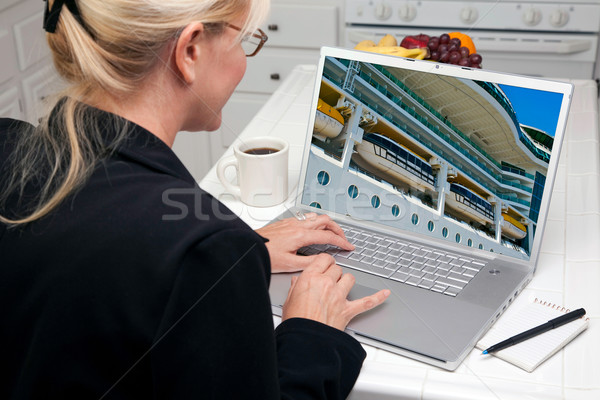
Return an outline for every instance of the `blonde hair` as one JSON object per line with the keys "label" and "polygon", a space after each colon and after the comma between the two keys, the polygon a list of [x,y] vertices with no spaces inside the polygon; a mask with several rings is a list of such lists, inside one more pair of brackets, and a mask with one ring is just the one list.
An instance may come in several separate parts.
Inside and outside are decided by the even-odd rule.
{"label": "blonde hair", "polygon": [[0,190],[0,211],[11,195],[23,196],[27,186],[38,181],[45,182],[34,200],[28,204],[25,211],[18,213],[7,210],[0,217],[0,222],[14,226],[34,221],[49,213],[86,181],[101,158],[117,148],[120,142],[127,137],[127,121],[118,118],[111,121],[117,134],[107,142],[102,139],[101,130],[93,112],[81,102],[108,93],[114,96],[127,96],[135,92],[147,76],[161,61],[160,56],[188,23],[199,21],[211,26],[246,16],[240,37],[255,30],[269,11],[269,0],[77,0],[77,6],[81,15],[81,24],[65,5],[62,8],[55,33],[48,33],[47,38],[56,70],[71,86],[60,95],[52,114],[43,119],[39,126],[21,133],[10,162],[11,171]]}

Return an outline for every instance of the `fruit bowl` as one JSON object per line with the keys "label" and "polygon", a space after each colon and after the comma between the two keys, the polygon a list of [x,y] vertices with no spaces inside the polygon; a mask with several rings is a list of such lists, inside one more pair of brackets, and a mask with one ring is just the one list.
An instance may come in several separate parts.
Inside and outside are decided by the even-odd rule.
{"label": "fruit bowl", "polygon": [[471,38],[466,34],[459,32],[442,33],[440,36],[430,36],[426,34],[411,35],[404,37],[399,45],[395,36],[389,34],[385,35],[377,44],[370,40],[364,40],[356,45],[354,49],[365,51],[374,52],[418,59],[424,59],[439,62],[446,63],[475,68],[481,68],[482,56],[476,52],[476,48]]}

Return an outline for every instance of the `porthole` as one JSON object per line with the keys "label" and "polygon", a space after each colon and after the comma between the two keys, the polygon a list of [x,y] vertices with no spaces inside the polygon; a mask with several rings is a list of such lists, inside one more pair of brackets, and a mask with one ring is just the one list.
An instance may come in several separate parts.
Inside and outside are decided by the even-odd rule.
{"label": "porthole", "polygon": [[489,251],[493,253],[494,251],[494,250],[492,247]]}
{"label": "porthole", "polygon": [[327,172],[322,170],[317,175],[317,179],[318,183],[324,186],[328,184],[330,181],[330,176]]}
{"label": "porthole", "polygon": [[357,198],[359,194],[359,191],[357,186],[355,185],[350,185],[347,191],[349,196],[353,199]]}
{"label": "porthole", "polygon": [[393,216],[396,217],[398,217],[400,214],[400,209],[398,205],[396,204],[395,203],[392,207],[391,211]]}
{"label": "porthole", "polygon": [[458,233],[456,233],[455,237],[455,241],[458,243],[462,242],[461,241],[461,235]]}
{"label": "porthole", "polygon": [[311,204],[310,202],[310,206],[315,208],[320,209],[322,208],[320,204],[321,203],[316,202],[312,202]]}
{"label": "porthole", "polygon": [[418,214],[414,213],[411,217],[411,221],[413,225],[417,225],[419,222],[419,218]]}
{"label": "porthole", "polygon": [[483,250],[484,248],[483,244],[479,244],[478,247],[478,248]]}
{"label": "porthole", "polygon": [[448,237],[448,230],[445,226],[442,230],[442,235],[444,238]]}
{"label": "porthole", "polygon": [[433,232],[435,228],[435,225],[433,221],[429,221],[427,227],[430,232]]}
{"label": "porthole", "polygon": [[472,239],[469,238],[467,242],[467,245],[470,247],[472,247],[473,243]]}
{"label": "porthole", "polygon": [[375,195],[371,197],[371,204],[373,208],[379,208],[381,204],[380,198],[376,195]]}

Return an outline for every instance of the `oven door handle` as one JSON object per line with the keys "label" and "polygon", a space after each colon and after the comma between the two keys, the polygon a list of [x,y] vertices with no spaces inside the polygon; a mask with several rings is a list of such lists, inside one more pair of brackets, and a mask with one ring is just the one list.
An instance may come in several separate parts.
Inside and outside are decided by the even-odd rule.
{"label": "oven door handle", "polygon": [[[535,54],[575,54],[591,50],[593,40],[589,38],[581,39],[558,39],[554,40],[550,39],[524,38],[512,37],[473,37],[478,51],[483,54],[490,52],[524,53]],[[360,31],[348,30],[347,37],[351,43],[356,44],[363,40],[373,40],[375,43],[385,35],[381,33],[371,33]]]}
{"label": "oven door handle", "polygon": [[490,40],[481,40],[476,44],[478,52],[484,53],[489,52],[499,52],[541,54],[541,53],[550,54],[574,54],[584,52],[591,48],[591,41],[583,39],[555,40],[546,40],[526,39],[528,40],[495,38]]}

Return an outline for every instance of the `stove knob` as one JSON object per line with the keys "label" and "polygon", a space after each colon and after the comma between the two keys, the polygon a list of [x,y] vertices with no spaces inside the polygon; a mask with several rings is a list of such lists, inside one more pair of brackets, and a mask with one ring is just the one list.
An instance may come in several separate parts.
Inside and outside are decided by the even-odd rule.
{"label": "stove knob", "polygon": [[550,18],[550,24],[555,27],[559,28],[565,26],[569,20],[569,15],[568,11],[561,9],[556,9],[551,13]]}
{"label": "stove knob", "polygon": [[375,17],[380,20],[386,20],[390,17],[392,13],[392,9],[390,5],[384,2],[380,2],[375,6],[374,13]]}
{"label": "stove knob", "polygon": [[405,3],[399,6],[399,8],[398,13],[401,20],[408,22],[414,20],[416,16],[416,8],[412,5],[408,3]]}
{"label": "stove knob", "polygon": [[460,18],[463,23],[468,24],[472,24],[476,22],[478,17],[478,11],[476,8],[469,6],[463,8],[460,12]]}
{"label": "stove knob", "polygon": [[542,19],[542,15],[540,10],[533,7],[531,7],[525,11],[522,18],[524,23],[529,26],[534,26],[538,24],[541,20]]}

